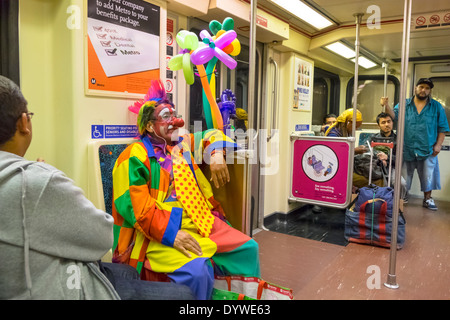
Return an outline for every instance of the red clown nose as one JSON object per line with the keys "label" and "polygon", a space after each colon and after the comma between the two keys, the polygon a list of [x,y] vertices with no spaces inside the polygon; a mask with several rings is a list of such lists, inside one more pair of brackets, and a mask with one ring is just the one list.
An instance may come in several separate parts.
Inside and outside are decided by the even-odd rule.
{"label": "red clown nose", "polygon": [[175,118],[173,121],[173,126],[176,127],[183,127],[184,125],[184,120],[181,118]]}

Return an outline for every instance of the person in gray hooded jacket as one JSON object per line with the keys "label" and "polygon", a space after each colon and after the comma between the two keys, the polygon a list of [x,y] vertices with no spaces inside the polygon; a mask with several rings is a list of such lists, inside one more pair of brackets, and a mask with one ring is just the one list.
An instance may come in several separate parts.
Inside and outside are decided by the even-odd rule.
{"label": "person in gray hooded jacket", "polygon": [[63,172],[43,162],[29,161],[23,158],[32,140],[32,113],[28,111],[27,103],[18,86],[6,77],[0,76],[0,268],[0,299],[189,299],[193,297],[189,289],[170,283],[157,283],[139,280],[130,271],[126,265],[104,264],[98,261],[111,249],[113,242],[113,217],[96,208]]}

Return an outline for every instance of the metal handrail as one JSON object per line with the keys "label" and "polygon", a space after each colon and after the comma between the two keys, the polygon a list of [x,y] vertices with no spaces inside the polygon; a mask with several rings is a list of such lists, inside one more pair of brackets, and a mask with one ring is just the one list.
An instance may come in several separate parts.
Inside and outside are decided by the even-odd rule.
{"label": "metal handrail", "polygon": [[276,106],[278,99],[278,67],[277,63],[273,58],[269,58],[270,64],[271,62],[274,66],[274,78],[273,87],[272,114],[272,124],[268,131],[268,135],[267,140],[268,141],[274,136],[273,129],[276,129],[277,119],[277,110]]}
{"label": "metal handrail", "polygon": [[[388,63],[383,63],[382,67],[383,66],[385,68],[384,72],[384,82],[383,93],[383,97],[387,97],[387,91],[388,73]],[[385,107],[383,104],[382,111],[385,112]]]}

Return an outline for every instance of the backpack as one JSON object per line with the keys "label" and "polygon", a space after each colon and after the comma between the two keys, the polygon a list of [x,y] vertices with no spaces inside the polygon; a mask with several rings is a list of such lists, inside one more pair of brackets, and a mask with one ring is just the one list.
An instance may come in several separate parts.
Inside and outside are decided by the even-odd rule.
{"label": "backpack", "polygon": [[372,159],[370,154],[365,153],[363,154],[359,154],[354,156],[354,171],[355,173],[365,177],[368,179],[370,170],[370,163],[372,160],[372,180],[378,180],[383,178],[387,175],[386,168],[382,165],[378,159]]}
{"label": "backpack", "polygon": [[[373,185],[366,187],[360,188],[357,197],[349,206],[346,211],[345,222],[345,237],[347,241],[357,243],[379,246],[389,248],[391,241],[393,214],[393,206],[394,190],[390,187],[381,187]],[[397,238],[397,249],[401,249],[405,241],[405,220],[401,211],[399,215]]]}

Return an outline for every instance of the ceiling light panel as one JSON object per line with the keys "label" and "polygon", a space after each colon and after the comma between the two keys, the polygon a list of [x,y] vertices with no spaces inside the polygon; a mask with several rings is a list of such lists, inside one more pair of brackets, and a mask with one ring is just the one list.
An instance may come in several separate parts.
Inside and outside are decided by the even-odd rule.
{"label": "ceiling light panel", "polygon": [[334,42],[334,43],[327,45],[326,48],[331,51],[343,57],[348,59],[350,58],[354,58],[356,55],[355,51],[351,49],[345,45],[340,42]]}
{"label": "ceiling light panel", "polygon": [[[359,56],[358,59],[358,65],[366,69],[369,69],[374,67],[378,65],[377,64],[366,58],[362,56]],[[356,59],[354,58],[355,59],[351,59],[351,61],[355,62]]]}
{"label": "ceiling light panel", "polygon": [[319,30],[325,28],[334,24],[333,22],[326,18],[321,14],[310,7],[304,3],[298,0],[270,0],[275,4],[294,15]]}

